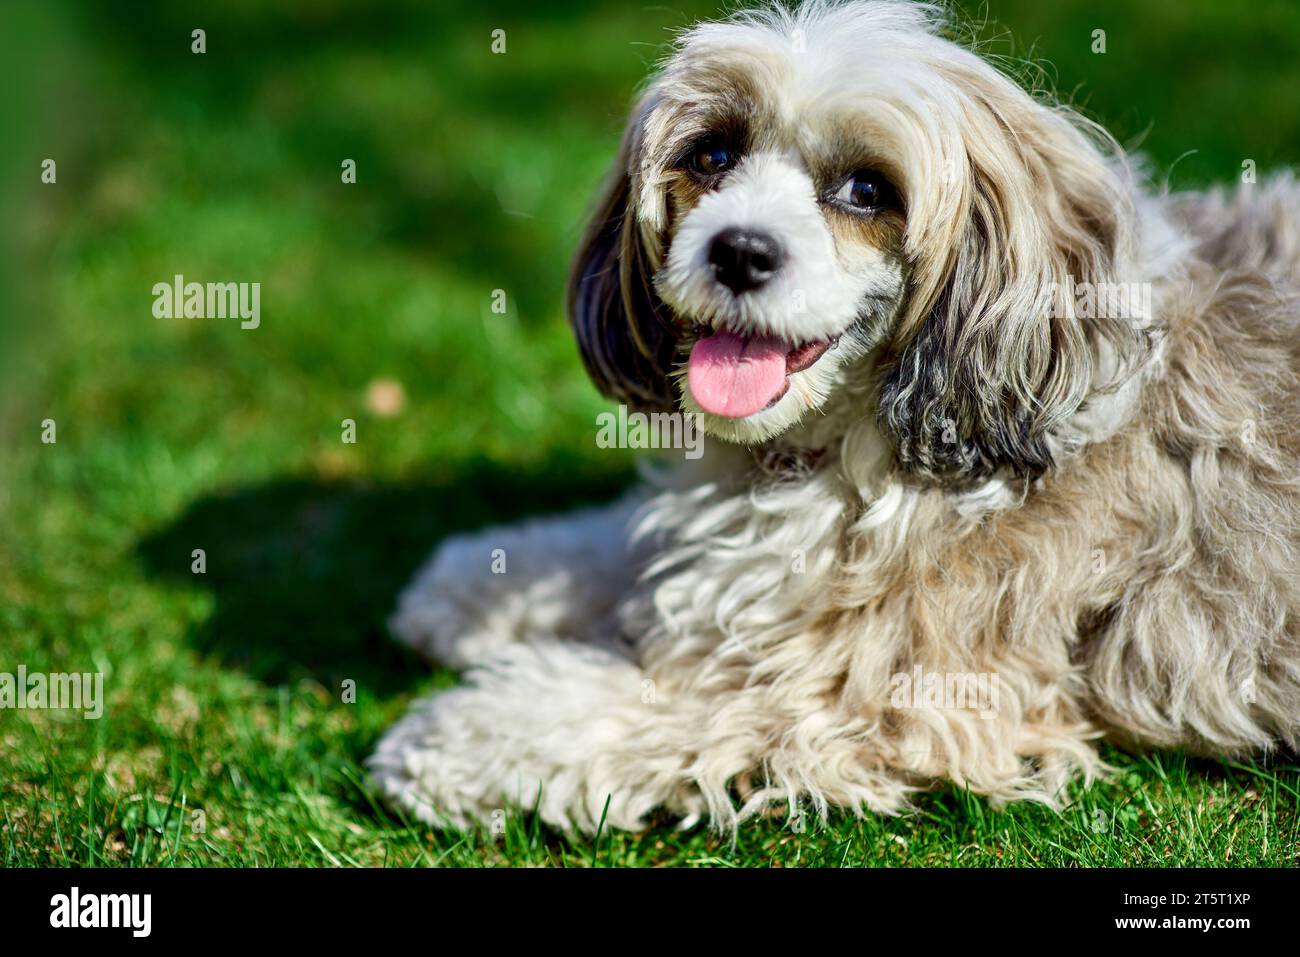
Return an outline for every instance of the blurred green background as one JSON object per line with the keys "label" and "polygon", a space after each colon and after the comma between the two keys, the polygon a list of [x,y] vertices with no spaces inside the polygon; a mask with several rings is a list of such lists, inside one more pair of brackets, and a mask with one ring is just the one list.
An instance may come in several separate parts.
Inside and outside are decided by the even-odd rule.
{"label": "blurred green background", "polygon": [[[1115,759],[1126,771],[1062,817],[1033,807],[995,813],[962,793],[926,797],[919,815],[895,821],[836,819],[830,831],[798,835],[756,823],[736,845],[662,829],[590,843],[545,833],[524,815],[503,835],[430,833],[373,807],[360,784],[360,762],[414,695],[451,680],[395,648],[383,625],[396,593],[419,561],[446,532],[609,496],[631,478],[631,454],[596,449],[593,417],[606,406],[585,379],[562,314],[563,275],[597,183],[611,160],[632,95],[674,29],[719,11],[716,3],[256,0],[93,3],[5,4],[0,17],[0,211],[0,670],[105,671],[109,711],[96,723],[58,712],[0,712],[0,859],[7,863],[264,864],[397,863],[1296,863],[1295,769],[1192,763],[1178,755]],[[1264,174],[1300,158],[1300,7],[1292,1],[995,0],[963,10],[989,54],[1036,60],[1047,83],[1150,157],[1158,179],[1177,189],[1236,179],[1246,158]],[[232,321],[154,319],[151,286],[180,273],[191,279],[262,282],[261,328],[245,331]],[[357,681],[357,704],[338,702],[343,680]],[[40,183],[43,159],[57,160],[57,184]],[[194,548],[206,550],[207,574],[190,573]],[[356,160],[356,185],[340,182],[342,160]],[[206,30],[207,53],[191,53],[192,29]],[[57,444],[40,442],[44,419],[56,421]],[[344,418],[357,422],[356,444],[340,441]],[[506,31],[506,54],[490,52],[494,29]],[[1095,29],[1106,30],[1106,53],[1092,53]],[[496,289],[507,295],[505,315],[489,308]]]}

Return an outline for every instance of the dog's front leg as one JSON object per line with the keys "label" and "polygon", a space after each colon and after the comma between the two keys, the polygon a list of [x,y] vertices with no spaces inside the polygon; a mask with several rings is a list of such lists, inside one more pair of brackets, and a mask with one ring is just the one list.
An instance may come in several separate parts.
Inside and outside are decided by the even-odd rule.
{"label": "dog's front leg", "polygon": [[686,824],[705,818],[724,831],[750,815],[770,810],[803,819],[803,804],[820,818],[833,806],[894,813],[916,786],[908,769],[896,770],[899,741],[881,742],[878,721],[837,705],[834,695],[790,694],[790,689],[741,680],[711,683],[686,665],[671,676],[639,665],[617,651],[592,644],[543,640],[508,645],[494,658],[469,670],[464,685],[423,699],[384,736],[369,763],[374,786],[388,801],[430,823],[463,826],[472,821],[493,822],[517,810],[534,808],[550,826],[593,832],[603,819],[607,827],[634,830],[644,827],[656,808]]}
{"label": "dog's front leg", "polygon": [[553,826],[592,832],[603,818],[607,826],[632,829],[643,825],[650,810],[662,806],[684,816],[699,812],[698,797],[692,798],[683,765],[688,758],[671,731],[672,715],[657,704],[654,686],[634,663],[615,652],[585,644],[544,640],[505,646],[496,657],[468,672],[465,685],[425,698],[387,732],[368,763],[374,785],[387,799],[426,822],[463,826],[473,819],[491,823],[516,808],[537,808],[543,820]]}
{"label": "dog's front leg", "polygon": [[389,626],[400,640],[425,656],[459,670],[485,660],[511,643],[542,639],[588,640],[606,630],[616,602],[629,588],[634,578],[633,557],[629,551],[629,524],[638,501],[633,494],[608,505],[455,536],[444,541],[401,595]]}

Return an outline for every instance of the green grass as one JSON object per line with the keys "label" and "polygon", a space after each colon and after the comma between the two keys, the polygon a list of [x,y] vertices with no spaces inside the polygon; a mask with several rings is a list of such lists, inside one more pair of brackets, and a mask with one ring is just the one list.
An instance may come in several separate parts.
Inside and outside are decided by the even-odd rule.
{"label": "green grass", "polygon": [[[754,821],[733,841],[665,827],[585,841],[545,830],[526,811],[509,815],[502,834],[435,832],[377,809],[362,785],[361,761],[414,696],[453,682],[396,648],[383,624],[398,588],[442,534],[612,496],[631,479],[632,459],[594,446],[594,416],[605,406],[584,378],[560,310],[564,271],[595,184],[612,155],[631,93],[667,34],[712,3],[654,6],[484,0],[450,12],[446,3],[158,2],[6,5],[0,66],[8,141],[1,167],[6,214],[0,290],[0,671],[104,671],[107,712],[98,722],[59,712],[0,712],[0,862],[9,865],[1017,865],[1296,865],[1300,771],[1291,758],[1268,767],[1109,753],[1119,770],[1061,815],[1034,805],[1001,810],[952,789],[922,796],[913,814],[895,820],[835,814],[826,827]],[[1049,77],[1129,142],[1140,136],[1158,174],[1180,187],[1234,177],[1247,157],[1265,171],[1300,157],[1300,10],[1282,0],[1254,4],[1246,17],[1235,4],[1017,0],[988,9],[1017,39],[1012,46],[986,26],[995,53],[1047,57]],[[150,287],[175,275],[263,282],[262,327],[152,318]],[[396,416],[369,409],[365,393],[376,379],[400,382],[407,401]],[[58,185],[38,183],[42,158],[58,159]],[[208,54],[189,54],[193,27],[208,30]],[[507,30],[508,54],[489,54],[489,32]],[[358,161],[358,184],[340,184],[342,159]],[[1107,29],[1108,53],[1089,53],[1092,29]],[[342,419],[357,420],[357,444],[340,442]],[[507,290],[507,315],[490,311],[492,290]],[[39,442],[45,418],[57,421],[57,444]],[[195,548],[206,550],[207,574],[190,573]],[[356,681],[357,702],[342,704],[340,686]]]}

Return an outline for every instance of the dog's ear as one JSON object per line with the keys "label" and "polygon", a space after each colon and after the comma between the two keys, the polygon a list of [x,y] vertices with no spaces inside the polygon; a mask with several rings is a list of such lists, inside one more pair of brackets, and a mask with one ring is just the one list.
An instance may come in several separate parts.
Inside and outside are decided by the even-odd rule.
{"label": "dog's ear", "polygon": [[1077,116],[1041,104],[985,65],[950,79],[963,101],[947,156],[947,182],[917,186],[940,200],[908,223],[909,303],[887,355],[877,412],[882,431],[893,441],[900,464],[914,474],[947,481],[983,478],[1002,468],[1023,476],[1036,476],[1054,464],[1048,440],[1052,429],[1077,410],[1093,387],[1099,349],[1111,357],[1132,355],[1137,341],[1132,324],[1122,319],[1076,317],[1074,283],[1107,284],[1129,254],[1132,211],[1129,188],[1113,142]]}
{"label": "dog's ear", "polygon": [[651,282],[661,254],[659,235],[663,224],[641,215],[648,204],[642,175],[644,123],[650,104],[649,96],[633,112],[616,161],[572,264],[567,293],[567,310],[586,368],[600,391],[608,397],[635,407],[670,409],[674,406],[669,376],[678,336]]}

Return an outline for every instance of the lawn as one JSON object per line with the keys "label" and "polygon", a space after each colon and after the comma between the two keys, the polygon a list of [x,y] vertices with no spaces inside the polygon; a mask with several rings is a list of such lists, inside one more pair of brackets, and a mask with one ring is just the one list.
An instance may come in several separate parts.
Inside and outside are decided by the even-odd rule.
{"label": "lawn", "polygon": [[[1293,756],[1264,765],[1109,753],[1118,770],[1061,814],[1033,805],[1001,810],[952,788],[921,796],[912,814],[890,819],[839,814],[796,831],[781,820],[751,822],[734,841],[670,826],[585,840],[545,830],[524,810],[509,816],[503,833],[433,831],[377,808],[364,787],[361,761],[414,697],[455,680],[398,649],[384,627],[397,590],[445,533],[610,497],[632,479],[633,454],[596,448],[595,415],[607,407],[586,380],[561,312],[563,277],[595,185],[613,154],[630,96],[673,28],[716,10],[716,3],[443,2],[314,0],[104,3],[7,4],[0,25],[0,80],[5,81],[0,307],[0,672],[102,671],[106,706],[100,721],[60,711],[0,711],[0,863],[7,865],[1157,865],[1295,865],[1300,862],[1300,770]],[[1042,58],[1039,75],[1149,155],[1156,175],[1179,189],[1236,177],[1248,158],[1264,173],[1300,158],[1300,9],[1288,0],[1237,3],[1112,0],[992,0],[975,29],[995,55]],[[174,277],[261,282],[261,323],[154,318],[152,287]],[[205,29],[207,53],[191,53],[192,29]],[[57,160],[57,182],[40,182],[44,159]],[[506,53],[491,53],[494,29],[505,29]],[[1093,30],[1106,30],[1106,53],[1092,53]],[[341,182],[344,160],[356,161],[356,184]]]}

